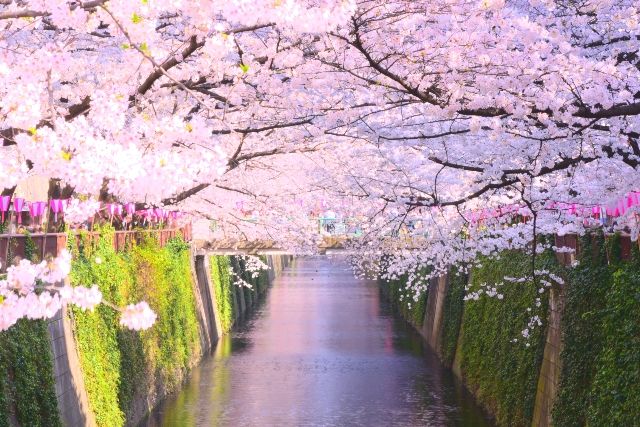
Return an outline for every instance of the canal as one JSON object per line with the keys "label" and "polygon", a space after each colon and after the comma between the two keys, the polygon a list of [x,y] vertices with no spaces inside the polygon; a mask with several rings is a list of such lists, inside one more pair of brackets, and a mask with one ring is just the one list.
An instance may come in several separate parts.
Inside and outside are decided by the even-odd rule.
{"label": "canal", "polygon": [[256,312],[237,330],[219,341],[213,354],[194,370],[190,379],[181,392],[164,402],[144,424],[148,427],[190,426],[490,426],[470,396],[439,363],[436,357],[426,349],[420,336],[391,310],[387,303],[381,300],[376,282],[355,279],[344,261],[323,257],[298,258],[275,282]]}

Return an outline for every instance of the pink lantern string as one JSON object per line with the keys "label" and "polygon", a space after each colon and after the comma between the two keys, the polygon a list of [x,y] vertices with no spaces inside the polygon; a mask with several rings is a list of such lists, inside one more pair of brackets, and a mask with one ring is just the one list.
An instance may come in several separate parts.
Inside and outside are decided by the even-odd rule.
{"label": "pink lantern string", "polygon": [[37,224],[35,223],[41,224],[46,207],[47,203],[40,201],[38,202],[30,202],[28,205],[29,212],[32,219],[32,224]]}
{"label": "pink lantern string", "polygon": [[148,222],[146,221],[152,222],[154,219],[155,214],[153,208],[148,208],[148,209],[141,211],[138,212],[139,215],[143,217],[143,225],[144,225]]}
{"label": "pink lantern string", "polygon": [[[124,211],[126,215],[122,217],[122,221],[124,226],[126,228],[129,215],[133,220],[133,216],[135,212],[135,204],[133,203],[126,203],[124,206]],[[123,206],[120,206],[121,210],[122,210]]]}
{"label": "pink lantern string", "polygon": [[[612,202],[605,205],[585,205],[555,201],[548,201],[544,208],[550,210],[555,210],[564,214],[583,218],[583,224],[589,224],[588,218],[599,220],[600,224],[605,224],[609,219],[625,216],[631,208],[640,207],[640,192],[636,191],[632,191]],[[475,225],[481,221],[502,216],[505,214],[512,214],[517,217],[520,216],[525,222],[529,216],[526,206],[517,205],[506,205],[493,209],[482,209],[467,212],[470,223]]]}
{"label": "pink lantern string", "polygon": [[11,196],[0,196],[0,209],[2,221],[3,224],[5,220],[5,213],[8,212],[10,206]]}
{"label": "pink lantern string", "polygon": [[159,208],[155,208],[154,210],[153,208],[153,213],[157,221],[161,222],[163,218],[163,209]]}

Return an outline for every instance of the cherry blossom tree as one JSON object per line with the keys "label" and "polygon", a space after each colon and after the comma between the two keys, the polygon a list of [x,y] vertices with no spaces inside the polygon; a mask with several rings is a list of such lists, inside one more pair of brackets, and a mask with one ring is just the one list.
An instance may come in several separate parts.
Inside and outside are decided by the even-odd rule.
{"label": "cherry blossom tree", "polygon": [[[304,33],[327,31],[346,21],[356,7],[352,2],[256,1],[233,1],[222,3],[210,1],[16,1],[0,2],[1,47],[0,62],[0,134],[3,140],[0,158],[0,178],[9,195],[18,182],[30,175],[40,175],[59,181],[75,194],[105,194],[145,206],[179,203],[217,182],[220,176],[254,159],[315,150],[308,128],[314,115],[308,109],[298,108],[284,96],[280,68],[293,66],[297,59],[288,50]],[[67,289],[45,279],[48,264],[35,265],[23,260],[20,265],[8,269],[7,278],[0,283],[2,321],[0,329],[5,329],[22,317],[35,318],[50,317],[67,301],[91,310],[102,297],[81,287]],[[124,308],[121,323],[136,330],[149,327],[156,317],[144,302]],[[65,257],[51,261],[55,265],[68,263]]]}
{"label": "cherry blossom tree", "polygon": [[[365,234],[351,241],[355,262],[364,266],[385,256],[387,274],[394,275],[428,264],[436,276],[455,264],[471,263],[478,255],[494,255],[504,249],[529,249],[534,256],[544,248],[538,234],[579,233],[594,227],[623,230],[638,238],[637,203],[640,125],[639,6],[634,0],[452,0],[433,2],[363,0],[353,1],[166,1],[0,1],[0,55],[1,133],[0,178],[7,192],[25,177],[36,174],[59,180],[77,194],[104,194],[144,206],[175,205],[200,217],[217,221],[226,234],[249,240],[266,238],[289,250],[309,250],[320,240],[314,217],[320,202],[357,221]],[[416,278],[416,290],[421,290],[427,277]]]}

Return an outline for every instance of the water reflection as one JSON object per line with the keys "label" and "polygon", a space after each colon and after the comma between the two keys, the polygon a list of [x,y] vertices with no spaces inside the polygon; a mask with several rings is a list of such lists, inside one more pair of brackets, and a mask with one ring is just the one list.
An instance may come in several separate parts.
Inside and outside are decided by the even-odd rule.
{"label": "water reflection", "polygon": [[419,336],[402,321],[393,316],[388,306],[380,301],[377,284],[355,280],[344,264],[321,257],[300,259],[277,280],[258,312],[239,330],[219,341],[213,355],[192,373],[191,380],[177,396],[164,403],[145,425],[149,427],[173,426],[490,426],[468,395],[439,364],[435,357],[425,349]]}

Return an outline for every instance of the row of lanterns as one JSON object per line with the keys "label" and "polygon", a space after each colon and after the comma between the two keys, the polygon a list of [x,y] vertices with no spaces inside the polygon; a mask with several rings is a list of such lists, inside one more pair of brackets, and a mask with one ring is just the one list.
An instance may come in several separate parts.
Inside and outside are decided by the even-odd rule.
{"label": "row of lanterns", "polygon": [[[603,205],[594,205],[588,206],[575,203],[556,202],[552,201],[547,203],[546,209],[564,212],[569,215],[586,218],[592,218],[598,220],[603,223],[609,218],[614,218],[623,216],[632,208],[640,205],[640,192],[634,191],[628,193],[624,196],[609,204]],[[469,212],[469,216],[471,223],[476,223],[486,219],[495,218],[508,214],[517,215],[521,216],[526,219],[530,214],[526,206],[514,204],[502,206],[494,209],[485,209]]]}
{"label": "row of lanterns", "polygon": [[[35,201],[31,202],[19,197],[13,198],[13,203],[11,203],[11,196],[0,196],[0,212],[1,222],[4,223],[6,214],[12,211],[16,214],[18,224],[22,224],[22,213],[26,204],[31,218],[36,219],[41,223],[44,215],[48,206],[50,210],[54,215],[54,221],[57,222],[59,214],[64,214],[65,208],[69,206],[71,199],[51,199],[48,203],[43,201]],[[102,208],[108,213],[110,218],[118,217],[125,221],[126,216],[132,216],[136,215],[143,219],[143,222],[165,222],[168,220],[179,220],[185,213],[178,211],[172,211],[161,208],[150,208],[136,211],[135,203],[120,204],[116,203],[105,203]]]}

